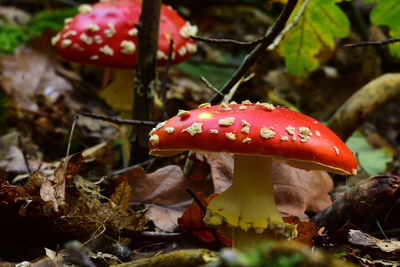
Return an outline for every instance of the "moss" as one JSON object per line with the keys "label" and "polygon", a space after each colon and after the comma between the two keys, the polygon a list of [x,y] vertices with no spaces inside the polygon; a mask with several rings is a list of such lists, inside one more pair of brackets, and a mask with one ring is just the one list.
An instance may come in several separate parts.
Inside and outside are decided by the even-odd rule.
{"label": "moss", "polygon": [[5,25],[0,25],[0,55],[9,54],[13,53],[16,48],[20,45],[27,42],[30,39],[28,30],[22,26],[21,25],[11,24],[3,24]]}
{"label": "moss", "polygon": [[47,29],[51,29],[55,31],[59,31],[63,27],[65,18],[70,17],[76,14],[77,12],[76,8],[67,8],[69,9],[64,9],[46,10],[38,13],[33,16],[26,25],[16,24],[7,23],[2,20],[2,24],[0,24],[0,55],[12,54],[18,46],[28,42],[33,38],[37,38]]}

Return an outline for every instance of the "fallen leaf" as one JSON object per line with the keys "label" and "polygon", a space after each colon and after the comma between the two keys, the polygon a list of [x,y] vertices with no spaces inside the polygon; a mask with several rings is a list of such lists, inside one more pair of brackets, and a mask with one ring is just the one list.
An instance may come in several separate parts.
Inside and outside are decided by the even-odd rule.
{"label": "fallen leaf", "polygon": [[177,219],[182,215],[182,211],[167,207],[160,206],[156,205],[147,205],[148,209],[146,213],[147,218],[153,221],[154,224],[157,229],[168,232],[173,232],[178,226]]}
{"label": "fallen leaf", "polygon": [[353,253],[348,253],[345,257],[355,262],[358,262],[359,266],[371,266],[376,267],[374,266],[387,267],[398,267],[398,261],[391,261],[386,259],[382,259],[372,260],[369,255],[366,255],[366,258],[358,256]]}
{"label": "fallen leaf", "polygon": [[82,168],[84,163],[84,158],[82,154],[83,153],[76,153],[68,158],[67,163],[68,161],[65,173],[65,178],[67,179],[71,179],[75,177],[75,175],[77,175]]}
{"label": "fallen leaf", "polygon": [[21,201],[26,201],[30,199],[30,195],[28,189],[24,186],[14,186],[10,184],[5,180],[0,179],[0,205],[7,205],[13,203],[15,203]]}
{"label": "fallen leaf", "polygon": [[366,233],[362,232],[358,230],[349,230],[348,237],[349,242],[354,245],[362,246],[363,247],[367,247],[380,250],[383,252],[395,254],[396,253],[400,253],[400,241],[396,240],[382,240],[374,237]]}
{"label": "fallen leaf", "polygon": [[115,190],[115,192],[111,195],[110,199],[110,203],[112,203],[112,205],[116,205],[121,207],[126,210],[129,208],[129,203],[132,198],[132,190],[127,179],[123,179],[119,184]]}
{"label": "fallen leaf", "polygon": [[232,181],[233,171],[233,155],[229,153],[223,153],[201,152],[196,152],[196,157],[200,160],[205,160],[209,163],[211,170],[213,180],[214,190],[215,193],[221,193],[227,189],[231,185]]}
{"label": "fallen leaf", "polygon": [[[25,163],[24,157],[22,152],[19,148],[15,146],[11,146],[8,150],[5,157],[0,161],[0,168],[7,172],[21,173],[28,172],[27,167]],[[30,166],[32,166],[31,163]]]}
{"label": "fallen leaf", "polygon": [[322,210],[331,204],[331,200],[329,194],[333,189],[333,181],[327,172],[321,171],[307,171],[289,166],[289,165],[275,161],[273,164],[273,179],[275,200],[279,211],[290,215],[300,216],[300,217],[305,215],[305,211],[317,212]]}
{"label": "fallen leaf", "polygon": [[59,97],[66,92],[72,90],[72,86],[63,78],[59,76],[55,73],[55,68],[56,62],[50,53],[43,51],[38,51],[25,46],[20,46],[12,56],[4,56],[0,58],[1,73],[0,80],[0,84],[10,98],[17,109],[21,109],[35,111],[39,109],[38,105],[34,102],[35,96],[40,94],[53,103]]}
{"label": "fallen leaf", "polygon": [[197,181],[192,181],[184,176],[180,167],[175,165],[170,165],[159,169],[152,173],[146,174],[142,168],[134,168],[120,175],[120,179],[128,178],[132,191],[132,199],[131,204],[145,204],[148,209],[147,217],[153,221],[157,228],[161,230],[170,231],[174,230],[178,225],[176,219],[181,215],[183,211],[192,201],[191,197],[186,193],[186,188],[190,188],[194,191],[200,191],[206,194],[211,194],[212,186],[211,181],[207,180]]}
{"label": "fallen leaf", "polygon": [[54,172],[54,175],[46,176],[44,178],[40,190],[40,196],[42,200],[47,202],[52,202],[55,211],[58,212],[58,207],[65,204],[65,183],[67,178],[70,179],[74,177],[80,170],[83,164],[83,158],[81,153],[78,153],[68,157],[61,161],[58,167]]}
{"label": "fallen leaf", "polygon": [[133,189],[133,201],[137,203],[143,203],[156,204],[164,206],[171,206],[182,209],[186,207],[187,203],[180,205],[183,202],[191,201],[191,197],[186,193],[186,188],[190,188],[194,191],[210,192],[210,182],[208,181],[194,182],[189,180],[184,176],[180,167],[176,165],[170,165],[159,169],[152,173],[146,174],[144,173],[143,169],[135,169],[127,175],[129,175],[129,180]]}

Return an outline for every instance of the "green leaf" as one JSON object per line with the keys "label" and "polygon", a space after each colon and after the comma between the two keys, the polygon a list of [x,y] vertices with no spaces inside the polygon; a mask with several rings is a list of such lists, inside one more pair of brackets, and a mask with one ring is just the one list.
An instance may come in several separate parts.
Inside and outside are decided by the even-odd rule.
{"label": "green leaf", "polygon": [[357,130],[347,141],[346,143],[349,148],[358,155],[357,157],[360,165],[370,176],[377,175],[385,171],[387,163],[391,162],[393,159],[393,155],[391,151],[387,148],[383,147],[379,148],[372,147],[367,141],[365,137]]}
{"label": "green leaf", "polygon": [[[394,38],[396,37],[400,37],[400,0],[379,0],[376,5],[371,12],[370,15],[371,22],[377,25],[384,25],[389,26],[390,30],[389,32],[390,36]],[[400,57],[400,43],[396,42],[398,43],[389,44],[389,48],[390,52],[393,56]]]}
{"label": "green leaf", "polygon": [[[279,49],[280,53],[284,56],[286,65],[290,73],[299,76],[303,75],[318,68],[319,62],[318,56],[331,52],[334,48],[334,37],[346,37],[350,31],[350,23],[344,12],[335,4],[336,0],[311,0],[306,9],[295,26],[290,30],[282,41]],[[302,5],[304,0],[298,3],[288,23],[294,18]]]}
{"label": "green leaf", "polygon": [[29,35],[26,29],[20,25],[14,24],[3,24],[5,25],[0,25],[0,55],[8,54],[12,54],[17,47],[22,44],[28,41],[29,39]]}

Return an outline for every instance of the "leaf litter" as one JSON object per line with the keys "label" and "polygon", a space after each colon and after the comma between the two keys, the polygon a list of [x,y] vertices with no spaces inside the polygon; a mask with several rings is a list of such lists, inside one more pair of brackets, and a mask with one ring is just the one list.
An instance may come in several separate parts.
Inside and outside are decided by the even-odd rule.
{"label": "leaf litter", "polygon": [[[82,117],[78,122],[80,134],[75,145],[82,152],[54,161],[54,155],[49,156],[46,146],[57,153],[59,159],[65,145],[62,140],[75,114],[83,110],[106,113],[103,105],[94,97],[87,101],[87,96],[91,95],[89,83],[101,84],[85,78],[101,74],[98,69],[61,65],[47,45],[49,36],[42,39],[30,46],[21,46],[14,55],[0,58],[0,63],[2,70],[0,84],[9,99],[10,116],[16,128],[8,131],[0,138],[0,208],[3,214],[13,214],[6,219],[12,222],[18,218],[34,224],[29,230],[47,234],[66,234],[69,240],[75,238],[83,241],[96,241],[106,236],[113,240],[104,241],[106,246],[112,244],[127,245],[138,250],[159,253],[178,247],[177,243],[181,233],[192,233],[205,243],[215,242],[213,234],[204,225],[199,207],[185,191],[188,187],[194,191],[206,207],[207,203],[206,197],[224,191],[231,183],[233,168],[232,156],[228,154],[196,153],[194,171],[186,177],[182,170],[182,156],[169,161],[163,167],[135,168],[116,176],[109,173],[119,160],[120,139],[111,126]],[[310,217],[332,204],[328,193],[333,189],[332,179],[324,172],[309,172],[301,171],[279,163],[274,163],[274,184],[276,201],[279,209],[285,216],[285,221],[290,221],[298,224],[301,242],[313,247],[316,225],[308,221]],[[366,233],[372,231],[354,220],[347,225],[361,230],[347,230],[346,243],[358,249],[350,249],[349,255],[365,265],[390,264],[357,252],[360,247],[391,254],[395,258],[398,253],[398,242],[395,238],[387,239],[374,232],[374,236]],[[168,92],[168,109],[174,110],[179,107],[191,108],[208,99],[214,93],[185,72],[183,68],[172,68],[171,73],[171,88]],[[170,234],[176,239],[162,245],[146,240],[149,247],[137,247],[141,239],[146,239],[143,230],[150,231],[154,236],[161,235],[161,240]],[[374,191],[358,186],[359,196],[366,197],[360,191],[368,192],[374,197],[384,194],[391,199],[396,199],[394,182],[390,190]],[[219,58],[226,58],[226,52],[204,45],[209,60],[217,62]],[[216,33],[228,30],[239,30],[250,39],[254,38],[249,30],[238,29],[237,25],[218,25],[212,27]],[[41,253],[50,256],[50,263],[65,257],[64,251],[58,252],[55,244]],[[303,82],[299,79],[288,78],[285,71],[273,70],[283,75],[289,91]],[[397,214],[396,205],[378,204],[366,198],[371,207],[395,207],[388,213],[386,208],[385,218]],[[93,261],[99,258],[113,258],[114,254],[86,252],[82,249],[76,253],[88,254]],[[263,23],[272,22],[271,17],[252,11],[259,16],[250,15],[251,19],[263,17]],[[333,43],[329,40],[329,46],[322,46],[323,54],[333,53]],[[2,233],[11,231],[15,237],[21,229],[3,227]],[[231,75],[227,71],[222,80],[219,74],[212,78],[217,82],[224,81]],[[258,81],[247,86],[265,88],[265,83]],[[367,246],[359,243],[360,236],[371,244]],[[254,32],[263,33],[264,27],[257,27]],[[238,93],[247,96],[249,87]],[[265,92],[259,93],[254,98],[264,98]],[[13,239],[11,233],[5,237],[10,243]],[[332,246],[332,239],[322,245]],[[50,139],[58,146],[47,145]],[[215,7],[214,12],[221,13],[220,7]],[[321,229],[317,232],[328,238]],[[362,205],[360,211],[369,210]],[[192,68],[198,63],[189,63]],[[18,141],[21,132],[23,141]],[[82,78],[85,71],[90,73]],[[139,258],[145,254],[137,253]],[[45,246],[37,245],[41,250]]]}

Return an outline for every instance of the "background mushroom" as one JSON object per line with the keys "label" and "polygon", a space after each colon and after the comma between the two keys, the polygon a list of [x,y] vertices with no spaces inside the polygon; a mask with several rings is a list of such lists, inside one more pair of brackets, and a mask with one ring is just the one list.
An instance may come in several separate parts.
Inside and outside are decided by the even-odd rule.
{"label": "background mushroom", "polygon": [[[110,106],[119,111],[126,110],[130,113],[133,101],[132,84],[133,79],[131,70],[135,68],[136,61],[137,29],[136,25],[139,21],[141,10],[141,0],[109,0],[90,5],[86,4],[79,6],[79,14],[72,18],[66,19],[64,27],[52,40],[58,51],[64,58],[76,62],[110,68],[117,69],[114,82],[101,92],[101,96],[107,101]],[[197,49],[195,42],[188,37],[192,35],[196,35],[197,27],[192,25],[181,17],[169,6],[162,4],[158,42],[157,63],[160,67],[166,64],[168,58],[170,42],[173,41],[172,64],[176,64],[185,60]],[[112,101],[113,97],[109,97],[119,93],[118,101]]]}
{"label": "background mushroom", "polygon": [[203,104],[197,109],[189,111],[180,110],[178,114],[167,121],[160,124],[150,132],[149,146],[151,155],[165,156],[172,155],[184,150],[191,150],[235,153],[234,177],[232,186],[222,194],[211,201],[205,219],[207,224],[215,226],[229,226],[232,230],[233,246],[237,248],[250,248],[258,245],[265,239],[272,236],[294,237],[297,233],[295,225],[284,223],[274,203],[271,169],[273,159],[284,162],[292,166],[308,170],[323,170],[344,175],[356,174],[357,162],[349,148],[329,129],[319,122],[307,116],[291,110],[266,103],[251,104],[248,100],[239,104],[224,104],[213,106],[209,104]]}

